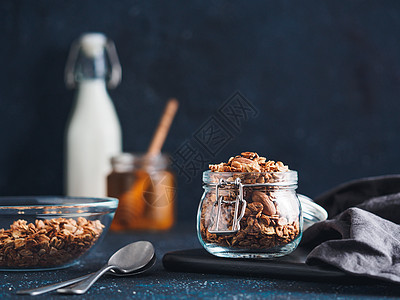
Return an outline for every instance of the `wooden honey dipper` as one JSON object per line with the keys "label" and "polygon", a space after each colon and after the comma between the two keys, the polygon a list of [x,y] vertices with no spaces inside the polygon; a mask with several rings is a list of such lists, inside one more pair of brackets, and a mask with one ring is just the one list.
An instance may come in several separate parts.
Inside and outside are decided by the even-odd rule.
{"label": "wooden honey dipper", "polygon": [[145,164],[140,168],[142,169],[137,171],[137,176],[132,187],[121,196],[119,206],[115,217],[120,224],[125,227],[129,227],[129,225],[135,217],[141,217],[145,208],[145,202],[143,198],[143,192],[148,190],[151,180],[146,170],[146,168],[151,158],[161,154],[161,150],[170,129],[170,128],[179,106],[178,102],[175,98],[171,98],[167,103],[157,128],[154,134],[149,147],[144,157]]}

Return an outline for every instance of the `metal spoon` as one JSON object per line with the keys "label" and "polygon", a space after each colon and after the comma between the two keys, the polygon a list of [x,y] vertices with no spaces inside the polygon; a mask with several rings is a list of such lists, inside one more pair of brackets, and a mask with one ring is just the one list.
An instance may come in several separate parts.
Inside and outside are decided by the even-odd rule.
{"label": "metal spoon", "polygon": [[[27,294],[33,296],[40,295],[64,287],[68,286],[88,278],[95,273],[92,273],[87,275],[61,282],[40,287],[36,288],[17,291],[17,295],[25,295]],[[144,267],[130,273],[118,273],[113,270],[111,270],[106,274],[110,274],[114,276],[124,277],[125,276],[134,276],[141,273],[145,272],[153,267],[156,261],[156,256],[154,255],[151,261]]]}
{"label": "metal spoon", "polygon": [[[137,267],[130,272],[121,272],[115,269],[110,269],[108,273],[115,276],[131,276],[139,274],[144,272],[150,269],[154,265],[156,261],[156,257],[153,245],[149,242],[143,241],[132,243],[122,248],[111,257],[108,262],[106,266],[111,264],[111,259],[115,256],[121,257],[125,260],[129,259],[128,257],[133,258],[132,260],[137,262],[132,262],[132,266],[134,263]],[[69,280],[45,286],[37,288],[22,290],[17,292],[18,295],[28,294],[32,296],[38,295],[58,289],[85,280],[98,273],[99,272],[97,272],[90,274]],[[130,254],[123,258],[124,254],[118,254],[124,249],[129,249]],[[133,257],[139,253],[137,258]],[[139,262],[142,261],[142,264]]]}
{"label": "metal spoon", "polygon": [[153,258],[154,254],[154,248],[152,244],[144,241],[141,241],[136,243],[130,244],[117,251],[109,260],[107,264],[103,266],[100,270],[95,273],[87,278],[71,286],[70,286],[56,290],[60,293],[75,294],[83,294],[91,287],[93,283],[97,281],[103,274],[112,269],[116,270],[119,273],[129,273],[142,268],[146,266],[149,261]]}

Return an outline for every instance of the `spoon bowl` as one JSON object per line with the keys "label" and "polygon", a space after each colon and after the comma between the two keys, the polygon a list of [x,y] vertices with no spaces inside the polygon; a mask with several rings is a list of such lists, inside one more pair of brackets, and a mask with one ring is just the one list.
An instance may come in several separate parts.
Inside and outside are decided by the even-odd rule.
{"label": "spoon bowl", "polygon": [[110,275],[120,277],[133,276],[144,273],[145,272],[152,268],[155,265],[156,261],[156,255],[154,255],[150,261],[143,267],[134,271],[127,273],[120,272],[118,269],[112,269],[107,272],[107,276],[108,274]]}
{"label": "spoon bowl", "polygon": [[155,255],[154,247],[150,242],[146,241],[140,241],[133,243],[129,244],[119,250],[111,256],[107,264],[108,266],[112,266],[111,270],[118,270],[118,272],[126,274],[140,269],[146,266],[152,260]]}

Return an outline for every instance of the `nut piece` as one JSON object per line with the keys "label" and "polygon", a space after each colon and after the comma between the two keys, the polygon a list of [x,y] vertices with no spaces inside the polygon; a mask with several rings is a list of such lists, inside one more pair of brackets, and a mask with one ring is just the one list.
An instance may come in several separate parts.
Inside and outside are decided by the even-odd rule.
{"label": "nut piece", "polygon": [[262,203],[255,202],[248,204],[248,208],[251,212],[251,214],[256,215],[256,218],[258,218],[260,217],[262,212],[263,212],[263,207]]}
{"label": "nut piece", "polygon": [[231,168],[233,171],[240,172],[260,172],[261,170],[259,165],[257,161],[254,161],[250,159],[242,157],[236,157],[238,158],[234,158],[231,162]]}
{"label": "nut piece", "polygon": [[254,160],[254,159],[259,158],[259,155],[257,153],[253,152],[242,152],[241,155],[246,158]]}
{"label": "nut piece", "polygon": [[275,215],[276,213],[276,209],[274,204],[264,192],[258,191],[254,191],[252,197],[252,201],[261,203],[263,206],[263,214],[270,216]]}

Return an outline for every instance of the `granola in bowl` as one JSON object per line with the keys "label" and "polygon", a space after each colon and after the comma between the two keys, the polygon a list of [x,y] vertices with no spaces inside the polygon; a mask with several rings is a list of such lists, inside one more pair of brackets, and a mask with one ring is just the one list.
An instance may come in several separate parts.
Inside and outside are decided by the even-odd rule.
{"label": "granola in bowl", "polygon": [[19,219],[12,224],[9,229],[0,229],[0,267],[34,268],[35,267],[52,267],[64,264],[84,254],[97,240],[101,234],[104,227],[99,220],[91,221],[79,216],[76,222],[74,219],[56,218],[48,220],[37,220],[33,223],[27,223],[27,221]]}

